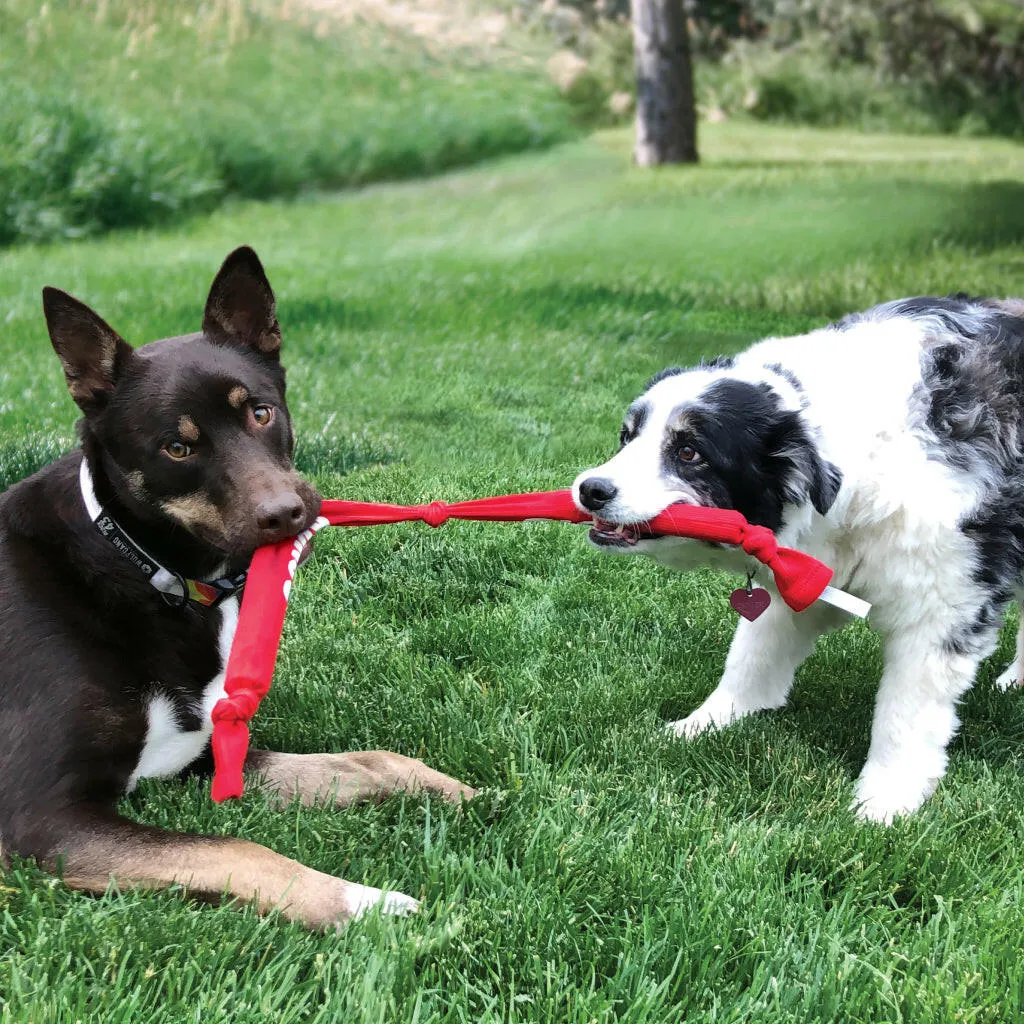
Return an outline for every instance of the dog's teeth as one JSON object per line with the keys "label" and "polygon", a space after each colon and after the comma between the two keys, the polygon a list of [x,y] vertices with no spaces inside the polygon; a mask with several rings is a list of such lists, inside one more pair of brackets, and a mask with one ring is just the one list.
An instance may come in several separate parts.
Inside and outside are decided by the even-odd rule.
{"label": "dog's teeth", "polygon": [[623,535],[625,528],[623,524],[618,524],[613,532],[617,535]]}

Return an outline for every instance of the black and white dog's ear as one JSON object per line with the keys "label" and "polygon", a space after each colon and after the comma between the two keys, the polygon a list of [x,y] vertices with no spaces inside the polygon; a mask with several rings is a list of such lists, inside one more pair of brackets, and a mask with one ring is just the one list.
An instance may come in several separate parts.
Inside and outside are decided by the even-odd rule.
{"label": "black and white dog's ear", "polygon": [[842,484],[843,476],[839,468],[822,457],[805,424],[794,414],[789,414],[783,427],[776,438],[775,457],[782,460],[782,471],[787,482],[784,496],[786,501],[799,505],[809,500],[819,514],[825,515],[835,502]]}
{"label": "black and white dog's ear", "polygon": [[841,487],[843,478],[841,471],[833,464],[815,454],[811,478],[809,484],[809,497],[815,509],[819,514],[824,515],[828,512],[834,503]]}
{"label": "black and white dog's ear", "polygon": [[275,297],[260,261],[254,250],[244,245],[228,255],[212,284],[205,308],[202,329],[208,339],[218,344],[236,344],[251,348],[263,355],[276,359],[280,352],[282,336],[276,313]]}
{"label": "black and white dog's ear", "polygon": [[97,314],[89,307],[60,289],[45,287],[42,293],[44,312],[52,345],[62,365],[70,395],[87,417],[99,412],[106,404],[134,350]]}

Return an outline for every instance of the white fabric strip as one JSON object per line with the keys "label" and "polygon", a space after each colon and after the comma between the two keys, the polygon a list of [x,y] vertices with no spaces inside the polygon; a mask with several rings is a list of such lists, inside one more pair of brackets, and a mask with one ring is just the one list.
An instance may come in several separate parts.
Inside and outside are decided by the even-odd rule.
{"label": "white fabric strip", "polygon": [[855,616],[866,619],[871,609],[871,604],[857,597],[831,586],[827,586],[818,599]]}

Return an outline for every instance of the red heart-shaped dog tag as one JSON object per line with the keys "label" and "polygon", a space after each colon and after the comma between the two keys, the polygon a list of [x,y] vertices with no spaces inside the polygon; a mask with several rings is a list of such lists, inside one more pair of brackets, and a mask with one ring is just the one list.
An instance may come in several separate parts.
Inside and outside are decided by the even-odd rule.
{"label": "red heart-shaped dog tag", "polygon": [[730,604],[735,611],[748,620],[752,621],[759,617],[769,606],[771,599],[770,595],[764,588],[755,588],[749,591],[745,588],[738,588],[730,594]]}

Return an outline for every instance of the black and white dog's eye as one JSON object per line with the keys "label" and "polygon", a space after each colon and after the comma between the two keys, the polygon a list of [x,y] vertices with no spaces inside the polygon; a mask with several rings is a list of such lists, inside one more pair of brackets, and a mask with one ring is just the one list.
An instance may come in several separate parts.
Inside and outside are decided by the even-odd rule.
{"label": "black and white dog's eye", "polygon": [[691,446],[687,445],[681,447],[677,453],[679,458],[684,462],[693,463],[700,460],[700,454]]}

